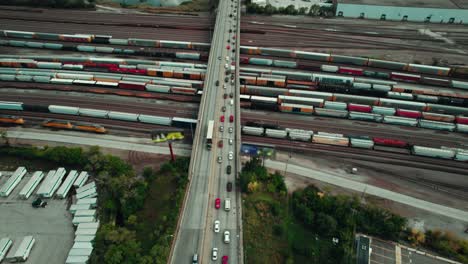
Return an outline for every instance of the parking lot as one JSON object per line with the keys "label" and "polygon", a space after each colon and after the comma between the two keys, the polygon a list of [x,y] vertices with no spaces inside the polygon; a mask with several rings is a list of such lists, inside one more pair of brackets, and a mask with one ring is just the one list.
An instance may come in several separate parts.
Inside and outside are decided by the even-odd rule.
{"label": "parking lot", "polygon": [[[393,243],[373,238],[370,246],[372,250],[370,261],[371,264],[447,264],[447,262],[430,257],[415,253],[405,248],[399,247],[398,248]],[[397,256],[400,256],[400,261],[397,261]],[[399,250],[400,253],[396,252]]]}
{"label": "parking lot", "polygon": [[[10,250],[15,248],[16,243],[20,241],[23,236],[32,235],[36,240],[26,264],[40,264],[44,263],[51,264],[64,264],[67,257],[68,252],[72,246],[74,237],[74,231],[71,219],[71,215],[66,211],[66,200],[47,199],[48,205],[44,208],[33,208],[32,203],[36,198],[33,194],[28,200],[23,200],[19,198],[19,193],[23,187],[31,177],[33,172],[28,172],[18,185],[8,197],[0,197],[0,238],[7,237],[13,239],[13,245]],[[3,172],[3,175],[0,179],[0,187],[6,182],[11,172]]]}

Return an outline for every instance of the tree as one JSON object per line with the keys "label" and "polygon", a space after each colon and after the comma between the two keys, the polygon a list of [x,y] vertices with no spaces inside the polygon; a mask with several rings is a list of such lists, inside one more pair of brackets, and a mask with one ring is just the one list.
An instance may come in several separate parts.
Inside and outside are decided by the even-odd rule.
{"label": "tree", "polygon": [[317,214],[316,224],[318,233],[324,235],[330,235],[334,233],[336,229],[337,225],[337,223],[335,219],[329,215],[328,215],[321,212]]}
{"label": "tree", "polygon": [[248,190],[248,192],[253,193],[257,191],[259,187],[259,183],[256,181],[251,182],[249,183],[247,188]]}

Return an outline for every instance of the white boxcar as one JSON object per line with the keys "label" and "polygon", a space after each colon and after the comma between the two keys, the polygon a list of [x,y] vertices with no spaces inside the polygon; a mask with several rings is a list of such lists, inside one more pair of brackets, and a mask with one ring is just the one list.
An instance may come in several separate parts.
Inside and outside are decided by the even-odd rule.
{"label": "white boxcar", "polygon": [[72,185],[76,188],[81,187],[85,184],[88,179],[89,176],[87,172],[86,171],[82,171],[79,175],[74,184]]}
{"label": "white boxcar", "polygon": [[7,196],[8,196],[19,183],[26,173],[27,171],[25,167],[18,167],[16,171],[12,174],[5,184],[4,184],[0,190],[0,196],[6,197]]}
{"label": "white boxcar", "polygon": [[0,239],[0,264],[3,260],[7,254],[13,243],[11,239],[9,238],[4,238]]}
{"label": "white boxcar", "polygon": [[18,261],[23,262],[27,260],[33,247],[35,243],[35,239],[31,236],[25,236],[21,241],[18,246],[16,250],[11,250],[6,259],[10,262],[16,262]]}
{"label": "white boxcar", "polygon": [[36,171],[28,182],[19,193],[19,196],[24,199],[28,199],[31,195],[35,189],[37,187],[44,177],[44,173],[41,171]]}
{"label": "white boxcar", "polygon": [[78,172],[75,170],[71,170],[73,171],[70,171],[65,180],[60,187],[57,192],[57,197],[62,199],[66,197],[70,189],[78,176]]}

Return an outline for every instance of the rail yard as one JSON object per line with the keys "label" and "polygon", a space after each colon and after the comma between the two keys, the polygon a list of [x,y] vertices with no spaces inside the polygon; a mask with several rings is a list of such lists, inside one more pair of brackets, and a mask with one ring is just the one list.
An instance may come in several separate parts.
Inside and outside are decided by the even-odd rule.
{"label": "rail yard", "polygon": [[[200,127],[204,104],[216,104],[215,132],[219,131],[219,141],[215,142],[220,152],[228,148],[227,136],[235,138],[236,132],[223,133],[223,126],[238,129],[242,143],[272,146],[279,153],[295,153],[314,159],[340,160],[340,164],[359,164],[367,162],[395,170],[394,175],[384,179],[377,173],[369,173],[367,182],[385,182],[406,195],[466,211],[468,158],[468,29],[464,25],[408,24],[380,21],[374,24],[361,20],[306,18],[302,20],[293,17],[238,15],[233,11],[226,27],[227,41],[214,33],[216,17],[202,14],[195,16],[126,14],[124,19],[118,14],[79,10],[27,9],[0,9],[0,123],[2,130],[23,131],[41,129],[50,131],[63,130],[83,133],[83,137],[99,133],[103,138],[114,135],[148,139],[156,131],[181,131],[184,135],[183,143],[201,143],[199,148],[206,147],[196,137],[206,137],[205,127]],[[220,254],[229,253],[230,263],[243,263],[235,244],[243,240],[232,237],[232,247],[224,240]],[[220,46],[227,55],[214,55],[212,37],[222,39]],[[404,168],[434,171],[425,175],[406,174]],[[222,104],[205,101],[214,89]],[[242,228],[232,219],[230,230],[232,236]],[[206,252],[205,240],[199,248],[202,260],[209,257]],[[459,226],[452,225],[447,228],[466,238]],[[210,66],[219,64],[220,76],[211,73]],[[210,230],[211,222],[200,228]],[[236,11],[237,1],[233,1],[232,9]],[[437,178],[437,172],[449,176]],[[237,149],[235,157],[242,154]]]}

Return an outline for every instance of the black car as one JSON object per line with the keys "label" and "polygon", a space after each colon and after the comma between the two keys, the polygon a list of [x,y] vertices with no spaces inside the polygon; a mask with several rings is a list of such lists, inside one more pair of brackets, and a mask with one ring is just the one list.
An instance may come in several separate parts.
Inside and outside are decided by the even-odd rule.
{"label": "black car", "polygon": [[226,106],[222,106],[222,112],[225,112],[226,110]]}
{"label": "black car", "polygon": [[43,208],[47,206],[47,202],[42,200],[39,198],[38,198],[34,201],[33,200],[32,206],[35,208],[43,207],[41,208]]}
{"label": "black car", "polygon": [[216,86],[219,86],[219,81],[218,79],[215,83]]}
{"label": "black car", "polygon": [[224,80],[226,83],[229,82],[229,77],[225,77],[225,80]]}
{"label": "black car", "polygon": [[226,187],[228,192],[231,192],[232,190],[232,183],[230,182],[228,182]]}
{"label": "black car", "polygon": [[233,166],[229,165],[227,167],[227,174],[231,174],[231,171],[232,167]]}
{"label": "black car", "polygon": [[229,33],[232,33],[232,29],[231,30],[230,28]]}
{"label": "black car", "polygon": [[229,95],[230,98],[233,98],[233,94],[232,91]]}

